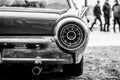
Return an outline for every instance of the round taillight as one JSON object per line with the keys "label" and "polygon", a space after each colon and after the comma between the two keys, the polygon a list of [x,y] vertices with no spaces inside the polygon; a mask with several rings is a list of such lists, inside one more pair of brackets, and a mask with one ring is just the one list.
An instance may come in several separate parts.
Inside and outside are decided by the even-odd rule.
{"label": "round taillight", "polygon": [[69,23],[62,25],[59,29],[57,35],[57,39],[59,40],[57,40],[60,46],[65,49],[68,50],[75,50],[79,48],[80,48],[80,47],[84,41],[85,39],[85,32],[82,25],[80,25],[73,23]]}

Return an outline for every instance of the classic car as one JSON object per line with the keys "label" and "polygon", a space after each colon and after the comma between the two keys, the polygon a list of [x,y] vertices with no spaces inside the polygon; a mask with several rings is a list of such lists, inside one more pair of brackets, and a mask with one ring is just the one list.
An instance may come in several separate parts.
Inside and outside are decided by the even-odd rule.
{"label": "classic car", "polygon": [[[75,4],[74,0],[0,0],[0,69],[2,69],[1,66],[7,64],[9,64],[9,66],[14,64],[27,65],[27,64],[34,65],[31,69],[31,73],[35,75],[39,75],[41,73],[49,72],[53,71],[58,72],[62,72],[66,74],[77,76],[82,74],[83,72],[83,54],[86,48],[88,42],[89,34],[89,30],[87,24],[85,20],[85,14],[87,9],[86,7],[82,7],[81,9]],[[10,49],[16,51],[22,51],[18,53],[16,52],[9,53],[11,52],[5,52],[6,49]],[[19,56],[24,53],[24,50],[27,56]]]}

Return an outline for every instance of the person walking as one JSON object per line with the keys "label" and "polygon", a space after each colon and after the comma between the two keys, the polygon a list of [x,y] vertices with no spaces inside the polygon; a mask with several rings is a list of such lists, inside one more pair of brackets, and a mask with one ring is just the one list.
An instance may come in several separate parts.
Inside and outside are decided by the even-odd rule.
{"label": "person walking", "polygon": [[120,6],[118,2],[118,0],[115,0],[115,3],[112,8],[113,11],[114,23],[113,29],[115,33],[116,31],[115,27],[117,23],[119,26],[119,33],[120,31]]}
{"label": "person walking", "polygon": [[111,7],[109,3],[109,0],[106,0],[104,5],[103,6],[103,10],[105,23],[104,26],[103,31],[108,31],[109,32],[110,21],[111,13]]}
{"label": "person walking", "polygon": [[96,5],[94,6],[93,13],[95,17],[94,22],[93,22],[91,27],[90,28],[91,32],[94,25],[95,23],[96,25],[96,21],[99,20],[100,24],[100,31],[102,31],[102,27],[101,14],[102,16],[100,5],[100,1],[98,0]]}

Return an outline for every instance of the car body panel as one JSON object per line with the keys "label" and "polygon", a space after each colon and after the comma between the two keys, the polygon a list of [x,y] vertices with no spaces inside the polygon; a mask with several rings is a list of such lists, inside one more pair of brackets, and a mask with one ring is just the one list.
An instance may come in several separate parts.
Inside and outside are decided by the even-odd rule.
{"label": "car body panel", "polygon": [[42,13],[29,12],[19,11],[21,12],[17,11],[13,12],[14,11],[0,11],[0,25],[1,23],[0,27],[1,27],[0,31],[0,35],[5,34],[13,34],[18,35],[16,34],[21,35],[19,34],[24,35],[24,34],[29,35],[31,35],[29,34],[34,35],[38,34],[41,35],[53,35],[53,31],[52,33],[53,27],[56,21],[59,16],[59,14],[58,13],[54,13],[50,12],[52,13],[40,12]]}
{"label": "car body panel", "polygon": [[58,10],[54,9],[34,8],[18,7],[0,7],[0,27],[1,27],[0,31],[0,35],[54,35],[53,29],[54,31],[54,25],[56,24],[57,20],[61,18],[62,17],[64,17],[70,15],[74,16],[78,16],[78,10],[76,10],[73,4],[73,1],[71,0],[69,2],[68,0],[70,8],[66,10]]}
{"label": "car body panel", "polygon": [[[74,1],[72,0],[67,0],[69,5],[69,8],[64,10],[50,9],[39,8],[17,7],[0,7],[0,53],[1,51],[0,58],[0,63],[23,63],[30,62],[36,64],[41,64],[39,65],[46,64],[44,65],[51,64],[57,64],[61,65],[66,64],[77,64],[81,62],[85,48],[86,48],[89,36],[89,31],[85,22],[83,19],[85,13],[86,8],[84,11],[80,12],[81,10],[78,9],[75,5]],[[83,32],[84,39],[80,46],[74,49],[70,49],[66,48],[63,46],[59,45],[60,42],[59,41],[57,37],[57,33],[63,25],[67,24],[65,23],[73,24],[73,27],[75,23],[76,28],[80,29],[81,31],[81,33],[77,35],[79,35]],[[8,49],[8,52],[4,51],[4,49]],[[31,47],[36,49],[34,49],[32,50]],[[9,49],[12,49],[10,52]],[[74,30],[73,28],[73,32],[74,34]],[[69,37],[68,34],[67,37]]]}

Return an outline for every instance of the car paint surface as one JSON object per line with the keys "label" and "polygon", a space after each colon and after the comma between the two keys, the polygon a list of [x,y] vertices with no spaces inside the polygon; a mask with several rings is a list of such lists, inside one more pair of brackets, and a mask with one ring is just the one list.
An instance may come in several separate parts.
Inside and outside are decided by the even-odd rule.
{"label": "car paint surface", "polygon": [[[78,14],[78,12],[73,6],[73,4],[71,4],[70,5],[70,8],[66,10],[61,10],[47,9],[43,9],[29,8],[25,8],[19,7],[21,8],[13,7],[1,7],[0,10],[0,35],[54,35],[54,26],[56,22],[57,24],[57,20],[64,16],[71,15],[77,16]],[[70,3],[72,2],[72,0],[68,0],[69,2]],[[77,13],[77,14],[73,14],[76,13]]]}
{"label": "car paint surface", "polygon": [[[56,25],[59,21],[65,18],[71,17],[79,19],[82,21],[83,21],[79,14],[80,14],[80,12],[75,6],[72,0],[68,0],[70,4],[70,8],[66,10],[59,10],[45,9],[41,9],[25,8],[18,8],[20,9],[14,8],[3,8],[5,7],[0,8],[0,36],[9,36],[11,37],[15,35],[16,36],[18,36],[18,40],[20,38],[19,36],[37,36],[37,35],[41,36],[51,36],[56,37],[53,35],[55,35],[54,33]],[[50,47],[48,48],[52,50],[49,52],[48,50],[47,54],[45,54],[43,55],[40,51],[39,55],[46,57],[51,58],[53,58],[57,59],[57,56],[60,58],[67,58],[68,60],[68,64],[75,63],[77,64],[78,63],[81,61],[83,54],[84,51],[87,43],[88,37],[89,36],[85,36],[87,40],[86,40],[80,48],[79,50],[76,50],[75,59],[77,61],[73,61],[73,55],[69,56],[69,55],[70,54],[65,52],[63,55],[64,50],[56,56],[56,51],[55,51]],[[88,29],[85,28],[86,35],[88,35]],[[53,52],[52,54],[48,54],[52,52]],[[65,57],[61,57],[61,55],[63,56]],[[59,47],[57,46],[56,46],[57,48]],[[54,43],[56,44],[55,41]],[[49,55],[49,57],[47,56]]]}

